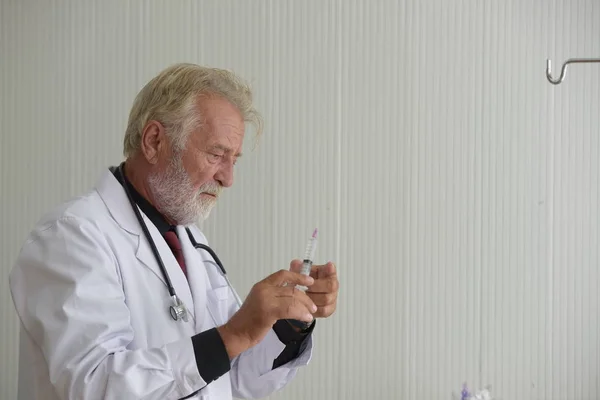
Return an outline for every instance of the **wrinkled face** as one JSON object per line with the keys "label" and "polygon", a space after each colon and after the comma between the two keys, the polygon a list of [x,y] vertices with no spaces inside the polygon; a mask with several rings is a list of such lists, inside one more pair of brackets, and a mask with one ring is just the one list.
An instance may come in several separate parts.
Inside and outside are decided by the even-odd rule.
{"label": "wrinkled face", "polygon": [[244,122],[241,114],[237,108],[223,98],[214,96],[203,99],[198,109],[203,117],[203,124],[190,132],[183,151],[176,151],[169,144],[164,151],[159,152],[159,160],[149,175],[147,183],[156,207],[168,218],[178,224],[187,225],[207,218],[216,202],[223,188],[230,187],[233,183],[233,169],[237,159],[240,155],[244,136]]}

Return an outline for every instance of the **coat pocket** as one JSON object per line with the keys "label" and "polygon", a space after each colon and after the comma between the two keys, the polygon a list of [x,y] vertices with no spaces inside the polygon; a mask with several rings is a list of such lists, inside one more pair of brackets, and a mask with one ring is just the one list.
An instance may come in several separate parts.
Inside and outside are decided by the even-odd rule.
{"label": "coat pocket", "polygon": [[229,317],[229,286],[224,286],[215,288],[207,292],[207,303],[209,312],[214,322],[215,326],[219,326],[224,324],[228,321]]}

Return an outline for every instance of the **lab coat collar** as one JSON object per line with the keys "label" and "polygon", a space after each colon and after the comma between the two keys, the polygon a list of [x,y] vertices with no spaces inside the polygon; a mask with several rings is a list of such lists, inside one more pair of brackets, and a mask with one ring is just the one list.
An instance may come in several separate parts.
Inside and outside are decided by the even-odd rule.
{"label": "lab coat collar", "polygon": [[[172,227],[161,213],[145,198],[143,197],[131,183],[124,174],[116,173],[112,171],[119,182],[122,186],[126,185],[133,199],[140,209],[153,223],[157,228],[161,235],[163,235],[170,230],[172,230]],[[125,168],[125,163],[122,163],[120,168]]]}
{"label": "lab coat collar", "polygon": [[99,179],[96,185],[96,190],[106,206],[110,214],[120,227],[132,234],[137,235],[143,234],[142,228],[137,220],[129,202],[128,198],[122,186],[113,174],[112,170],[116,167],[112,167],[105,171]]}

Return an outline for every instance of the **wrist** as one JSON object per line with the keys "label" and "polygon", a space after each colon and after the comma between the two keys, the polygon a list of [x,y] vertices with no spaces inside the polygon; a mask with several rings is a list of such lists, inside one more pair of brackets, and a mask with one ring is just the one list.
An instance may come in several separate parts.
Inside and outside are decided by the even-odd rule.
{"label": "wrist", "polygon": [[252,346],[251,341],[244,335],[237,333],[227,324],[217,327],[217,329],[223,342],[228,355],[231,360]]}

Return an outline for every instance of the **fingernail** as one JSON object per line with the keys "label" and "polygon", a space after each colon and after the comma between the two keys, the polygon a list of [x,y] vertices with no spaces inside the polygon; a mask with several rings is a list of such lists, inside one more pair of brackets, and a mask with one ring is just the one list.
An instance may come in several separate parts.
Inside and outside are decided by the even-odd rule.
{"label": "fingernail", "polygon": [[311,309],[313,313],[317,311],[317,307],[314,303],[311,308]]}
{"label": "fingernail", "polygon": [[309,276],[308,277],[308,284],[311,285],[314,283],[314,278],[313,278]]}
{"label": "fingernail", "polygon": [[307,322],[312,322],[313,319],[313,315],[311,314],[306,314],[305,319],[309,321]]}

